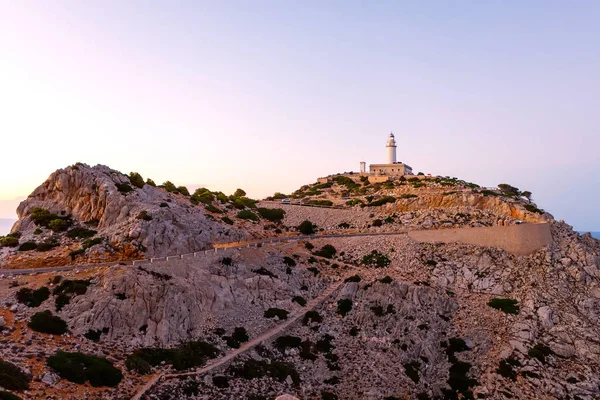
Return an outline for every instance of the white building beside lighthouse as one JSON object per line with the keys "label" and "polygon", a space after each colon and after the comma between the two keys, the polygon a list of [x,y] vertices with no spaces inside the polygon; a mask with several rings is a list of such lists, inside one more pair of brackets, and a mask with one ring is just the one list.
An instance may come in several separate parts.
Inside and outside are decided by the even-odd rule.
{"label": "white building beside lighthouse", "polygon": [[369,170],[370,174],[378,176],[384,176],[397,177],[407,175],[413,175],[412,167],[406,164],[397,161],[396,154],[397,147],[394,134],[390,132],[386,145],[386,152],[387,164],[373,164],[369,165]]}

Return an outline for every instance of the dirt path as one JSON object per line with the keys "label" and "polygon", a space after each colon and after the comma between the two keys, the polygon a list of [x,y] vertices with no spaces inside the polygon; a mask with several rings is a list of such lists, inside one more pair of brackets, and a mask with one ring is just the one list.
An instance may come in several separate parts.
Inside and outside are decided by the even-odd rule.
{"label": "dirt path", "polygon": [[204,374],[231,361],[238,356],[281,333],[300,318],[308,311],[312,310],[321,303],[339,288],[344,282],[345,278],[353,274],[353,272],[345,275],[333,283],[322,293],[317,297],[309,301],[304,308],[281,324],[276,326],[241,346],[240,348],[235,350],[223,357],[210,363],[203,367],[194,371],[181,373],[169,374],[161,374],[155,375],[146,385],[145,384],[131,400],[138,400],[142,399],[146,392],[162,379],[168,379],[186,376],[191,376]]}

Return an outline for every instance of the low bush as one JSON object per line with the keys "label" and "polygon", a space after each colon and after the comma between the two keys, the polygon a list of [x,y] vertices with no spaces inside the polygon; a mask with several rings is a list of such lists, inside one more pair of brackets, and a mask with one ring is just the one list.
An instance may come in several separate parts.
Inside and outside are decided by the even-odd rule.
{"label": "low bush", "polygon": [[28,288],[21,288],[16,294],[17,301],[27,306],[32,308],[40,306],[43,302],[49,298],[50,294],[50,290],[45,286],[43,286],[35,290]]}
{"label": "low bush", "polygon": [[108,328],[105,328],[101,330],[95,330],[89,329],[83,336],[90,340],[95,342],[99,342],[102,333],[108,333]]}
{"label": "low bush", "polygon": [[5,389],[10,390],[20,391],[29,389],[30,377],[26,374],[17,366],[7,361],[0,359],[0,387]]}
{"label": "low bush", "polygon": [[258,221],[258,216],[251,211],[249,210],[242,210],[237,214],[237,218],[255,221]]}
{"label": "low bush", "polygon": [[212,213],[223,213],[223,211],[217,207],[211,204],[209,204],[205,206],[205,210]]}
{"label": "low bush", "polygon": [[57,232],[62,232],[67,231],[67,230],[71,224],[70,220],[58,218],[54,219],[49,222],[48,226],[52,231]]}
{"label": "low bush", "polygon": [[286,349],[291,348],[300,348],[302,344],[302,340],[300,337],[285,335],[277,338],[274,343],[274,347],[278,349],[282,353],[284,353]]}
{"label": "low bush", "polygon": [[88,381],[92,387],[97,387],[106,386],[111,387],[115,387],[121,382],[123,375],[121,371],[105,358],[99,357],[78,352],[68,352],[58,351],[55,355],[47,358],[47,365],[57,372],[59,376],[71,382],[82,384]]}
{"label": "low bush", "polygon": [[268,276],[272,278],[277,278],[277,275],[276,275],[270,271],[263,267],[260,268],[255,270],[253,270],[251,271],[260,275]]}
{"label": "low bush", "polygon": [[177,190],[178,193],[189,197],[190,195],[189,190],[184,186],[179,186],[178,185]]}
{"label": "low bush", "polygon": [[331,392],[325,391],[321,391],[321,399],[324,400],[338,400],[338,396],[335,394]]}
{"label": "low bush", "polygon": [[540,214],[544,214],[544,211],[538,208],[531,204],[525,204],[524,206],[527,211]]}
{"label": "low bush", "polygon": [[261,217],[272,222],[279,222],[283,220],[285,213],[286,212],[282,209],[268,208],[258,208],[257,210]]}
{"label": "low bush", "polygon": [[142,177],[139,173],[135,172],[130,172],[129,177],[130,181],[132,185],[138,188],[142,188],[146,184],[145,183]]}
{"label": "low bush", "polygon": [[152,179],[148,178],[147,177],[146,184],[148,184],[150,186],[155,187],[157,186],[155,182]]}
{"label": "low bush", "polygon": [[30,251],[35,250],[37,249],[37,245],[36,242],[32,241],[27,241],[29,242],[25,242],[19,246],[18,250],[21,251]]}
{"label": "low bush", "polygon": [[168,192],[171,193],[178,193],[177,188],[173,183],[169,181],[165,181],[161,186],[163,188]]}
{"label": "low bush", "polygon": [[383,196],[383,197],[377,200],[375,200],[369,203],[368,206],[381,206],[388,203],[394,203],[396,202],[396,198],[392,196]]}
{"label": "low bush", "polygon": [[303,307],[307,304],[307,301],[301,296],[295,296],[294,298],[293,296],[292,302],[294,302]]}
{"label": "low bush", "polygon": [[519,361],[513,358],[508,358],[500,361],[499,366],[495,372],[504,377],[513,381],[516,381],[517,377],[517,372],[512,367],[518,367],[521,365]]}
{"label": "low bush", "polygon": [[316,311],[313,310],[306,312],[303,318],[303,324],[306,325],[313,322],[319,323],[323,322],[323,317]]}
{"label": "low bush", "polygon": [[344,203],[348,206],[362,205],[365,203],[361,200],[359,199],[354,198],[356,199],[351,199],[345,202],[347,203]]}
{"label": "low bush", "polygon": [[30,322],[28,323],[28,327],[35,331],[48,334],[61,335],[69,331],[68,330],[66,322],[59,317],[52,315],[51,311],[45,310],[47,311],[39,312],[35,313],[31,318]]}
{"label": "low bush", "polygon": [[145,360],[139,356],[129,355],[126,359],[125,364],[126,368],[130,371],[134,371],[142,375],[148,375],[151,371],[151,365]]}
{"label": "low bush", "polygon": [[[191,341],[182,343],[175,348],[141,348],[134,351],[128,358],[132,360],[130,363],[134,366],[140,363],[138,359],[143,360],[151,366],[156,366],[164,363],[172,365],[175,370],[183,370],[196,367],[203,366],[207,360],[216,358],[221,353],[216,347],[209,343],[201,341]],[[143,363],[141,367],[146,367]]]}
{"label": "low bush", "polygon": [[403,364],[405,371],[406,375],[415,383],[419,383],[420,379],[419,374],[419,370],[421,366],[420,362],[415,360],[408,363]]}
{"label": "low bush", "polygon": [[269,319],[277,317],[281,320],[285,320],[288,318],[289,312],[285,310],[277,308],[270,308],[264,311],[264,317]]}
{"label": "low bush", "polygon": [[343,300],[338,300],[337,305],[337,313],[343,316],[347,315],[351,310],[353,305],[352,300],[350,299],[341,299]]}
{"label": "low bush", "polygon": [[389,266],[391,262],[389,258],[384,254],[374,249],[370,254],[363,256],[362,260],[362,264],[367,266],[371,266],[377,268],[383,268]]}
{"label": "low bush", "polygon": [[313,223],[307,220],[305,220],[298,226],[298,230],[304,235],[310,235],[315,233]]}
{"label": "low bush", "polygon": [[393,282],[393,279],[389,276],[387,276],[379,280],[379,282],[385,284],[389,284]]}
{"label": "low bush", "polygon": [[97,231],[89,229],[82,227],[76,227],[69,230],[66,235],[70,238],[73,239],[85,239],[90,238],[96,235]]}
{"label": "low bush", "polygon": [[15,237],[10,236],[6,236],[4,237],[0,237],[0,246],[3,247],[17,247],[19,244],[19,239]]}
{"label": "low bush", "polygon": [[314,246],[313,244],[309,242],[305,242],[304,246],[307,250],[311,250],[315,247]]}
{"label": "low bush", "polygon": [[537,343],[537,344],[527,352],[530,357],[538,359],[540,362],[545,363],[546,361],[546,357],[556,354],[551,350],[551,348],[547,346],[542,343]]}
{"label": "low bush", "polygon": [[135,189],[131,187],[132,186],[127,183],[115,183],[115,187],[116,186],[118,191],[122,194],[126,194],[131,192],[135,190]]}
{"label": "low bush", "polygon": [[405,193],[400,196],[401,199],[406,199],[415,198],[419,197],[417,195],[409,193]]}
{"label": "low bush", "polygon": [[517,300],[506,298],[493,298],[488,302],[488,306],[502,311],[508,314],[519,314],[520,309],[519,308]]}
{"label": "low bush", "polygon": [[293,364],[289,363],[281,362],[274,360],[258,360],[251,358],[241,364],[233,365],[228,368],[228,373],[235,377],[245,379],[259,379],[267,376],[280,382],[283,382],[290,376],[294,385],[300,385],[300,377]]}
{"label": "low bush", "polygon": [[222,217],[221,220],[225,223],[229,225],[233,225],[234,223],[235,222],[228,217],[226,216]]}
{"label": "low bush", "polygon": [[286,256],[284,256],[283,261],[284,264],[288,266],[293,267],[297,265],[295,260],[293,258]]}
{"label": "low bush", "polygon": [[375,227],[381,227],[383,225],[383,221],[380,219],[376,219],[372,222],[372,226]]}
{"label": "low bush", "polygon": [[337,251],[335,247],[334,246],[330,244],[326,244],[319,250],[313,253],[314,255],[330,259],[334,257]]}

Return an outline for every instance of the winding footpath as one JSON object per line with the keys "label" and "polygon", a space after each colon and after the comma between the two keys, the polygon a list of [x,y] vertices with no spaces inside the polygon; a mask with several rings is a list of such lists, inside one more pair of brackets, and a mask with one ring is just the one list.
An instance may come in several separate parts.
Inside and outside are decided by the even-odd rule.
{"label": "winding footpath", "polygon": [[348,273],[334,282],[321,294],[317,297],[309,301],[305,308],[290,317],[284,322],[268,330],[259,336],[244,344],[240,348],[233,351],[221,358],[199,369],[189,372],[169,374],[158,374],[153,376],[135,395],[131,400],[141,400],[146,393],[156,384],[163,380],[189,376],[202,375],[231,361],[238,356],[244,353],[258,345],[271,339],[281,333],[300,318],[307,312],[312,310],[336,291],[343,284],[345,279],[355,273],[353,271]]}

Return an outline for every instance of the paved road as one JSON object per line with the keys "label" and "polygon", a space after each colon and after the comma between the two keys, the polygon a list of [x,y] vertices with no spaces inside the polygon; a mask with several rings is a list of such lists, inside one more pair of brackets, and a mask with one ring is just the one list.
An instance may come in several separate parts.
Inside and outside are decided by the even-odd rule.
{"label": "paved road", "polygon": [[[262,239],[249,241],[240,243],[236,242],[231,245],[225,244],[217,244],[218,248],[238,248],[265,244],[299,240],[321,239],[326,238],[354,237],[387,236],[406,234],[408,231],[398,231],[394,232],[351,233],[333,234],[292,236],[271,238]],[[27,275],[25,274],[52,272],[60,272],[105,267],[109,267],[121,265],[129,266],[133,265],[133,261],[119,262],[114,262],[64,266],[39,268],[17,269],[0,269],[0,275],[8,276]],[[198,252],[202,252],[208,250],[214,250],[214,248],[199,250]]]}
{"label": "paved road", "polygon": [[308,302],[306,306],[282,323],[274,327],[252,340],[246,343],[239,348],[199,369],[189,372],[170,374],[158,374],[153,376],[135,395],[131,400],[138,400],[142,399],[146,392],[150,390],[156,383],[163,379],[169,379],[204,374],[231,361],[236,357],[279,334],[295,322],[307,312],[312,310],[327,298],[343,284],[345,279],[356,272],[352,271],[330,285],[322,294]]}

